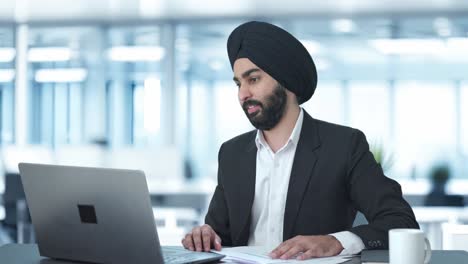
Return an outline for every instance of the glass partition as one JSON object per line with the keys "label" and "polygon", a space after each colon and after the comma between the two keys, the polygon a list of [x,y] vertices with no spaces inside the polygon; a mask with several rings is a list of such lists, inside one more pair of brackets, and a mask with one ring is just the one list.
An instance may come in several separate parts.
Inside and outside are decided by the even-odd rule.
{"label": "glass partition", "polygon": [[14,142],[14,97],[15,67],[15,59],[16,51],[14,45],[14,31],[13,27],[0,27],[0,144],[6,144]]}
{"label": "glass partition", "polygon": [[[187,176],[200,177],[215,177],[219,145],[228,139],[253,129],[238,104],[236,87],[232,81],[232,70],[227,57],[226,44],[229,33],[247,18],[210,19],[108,24],[92,23],[73,26],[48,26],[30,25],[28,51],[30,94],[29,102],[30,142],[56,146],[64,144],[85,144],[99,141],[114,147],[129,146],[156,148],[173,145],[184,155]],[[380,144],[396,157],[390,176],[397,178],[427,177],[428,169],[436,162],[447,158],[461,165],[467,158],[466,69],[468,65],[467,37],[465,30],[468,20],[461,16],[448,19],[450,28],[437,17],[376,17],[370,16],[341,19],[321,17],[286,17],[266,19],[283,27],[299,38],[314,58],[318,71],[318,85],[314,97],[302,107],[317,119],[357,128],[365,133],[371,146]],[[14,48],[13,58],[0,62],[1,129],[1,142],[14,142]],[[5,59],[14,46],[14,31],[6,27],[0,30],[0,58]],[[465,177],[466,169],[457,169],[456,176]]]}
{"label": "glass partition", "polygon": [[88,109],[96,106],[87,98],[96,98],[99,94],[100,84],[94,80],[97,69],[101,67],[100,50],[95,46],[99,39],[99,31],[92,27],[59,27],[55,28],[41,27],[31,27],[29,31],[29,45],[27,57],[29,68],[30,109],[30,143],[43,144],[54,146],[66,144],[80,144],[89,143],[92,139],[87,137],[85,130],[95,125],[90,122],[91,116],[97,116],[105,114],[97,109],[92,109],[92,114]]}

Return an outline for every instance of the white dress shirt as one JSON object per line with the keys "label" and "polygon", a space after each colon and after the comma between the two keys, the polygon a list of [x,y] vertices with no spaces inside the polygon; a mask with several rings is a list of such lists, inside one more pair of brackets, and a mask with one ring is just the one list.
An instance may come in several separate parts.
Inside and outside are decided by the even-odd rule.
{"label": "white dress shirt", "polygon": [[[275,153],[271,149],[265,139],[261,130],[257,130],[255,142],[257,147],[256,166],[256,177],[255,194],[252,209],[252,215],[248,245],[251,246],[264,246],[271,250],[277,247],[283,240],[283,226],[285,207],[290,176],[294,158],[302,127],[304,114],[302,108],[294,128],[286,144]],[[345,231],[332,234],[342,245],[344,249],[340,254],[356,254],[363,250],[365,247],[361,239],[356,235],[348,231]]]}

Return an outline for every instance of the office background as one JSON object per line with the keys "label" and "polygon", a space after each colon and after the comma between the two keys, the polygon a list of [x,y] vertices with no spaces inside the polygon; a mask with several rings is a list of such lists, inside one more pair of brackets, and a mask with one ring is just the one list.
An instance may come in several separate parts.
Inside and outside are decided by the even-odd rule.
{"label": "office background", "polygon": [[[183,196],[191,187],[203,185],[201,193],[208,195],[216,180],[218,147],[227,139],[252,129],[237,101],[237,94],[226,52],[226,41],[229,33],[242,22],[255,19],[271,22],[281,26],[299,38],[308,49],[317,64],[319,80],[316,95],[302,107],[316,118],[357,128],[366,134],[374,154],[380,154],[387,175],[399,181],[413,205],[420,206],[431,189],[431,177],[436,167],[444,167],[451,178],[447,187],[448,194],[468,195],[468,3],[461,1],[347,1],[275,1],[257,0],[227,1],[111,0],[103,1],[77,0],[7,1],[0,2],[0,142],[2,150],[3,170],[8,174],[20,159],[50,163],[145,169],[155,194],[162,190],[158,186],[173,186]],[[194,218],[199,220],[208,199],[202,199]],[[160,206],[172,208],[161,195],[158,200]],[[0,192],[5,192],[7,185],[1,182]]]}

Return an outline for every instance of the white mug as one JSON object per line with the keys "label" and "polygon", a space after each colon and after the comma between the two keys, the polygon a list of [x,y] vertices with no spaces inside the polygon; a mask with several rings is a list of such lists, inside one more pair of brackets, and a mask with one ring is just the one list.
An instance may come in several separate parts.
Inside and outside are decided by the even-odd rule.
{"label": "white mug", "polygon": [[431,256],[431,248],[430,244],[423,231],[416,229],[393,229],[389,231],[389,264],[425,264],[429,263]]}

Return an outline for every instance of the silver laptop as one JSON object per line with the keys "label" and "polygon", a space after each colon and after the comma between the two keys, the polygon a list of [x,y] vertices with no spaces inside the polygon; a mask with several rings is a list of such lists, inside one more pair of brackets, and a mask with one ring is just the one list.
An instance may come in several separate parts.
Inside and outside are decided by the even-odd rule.
{"label": "silver laptop", "polygon": [[199,253],[186,250],[181,247],[161,247],[159,242],[147,185],[144,172],[135,170],[112,169],[19,163],[19,167],[22,183],[24,188],[37,241],[40,255],[52,258],[97,263],[130,263],[134,264],[145,263],[202,263],[220,260],[224,255],[212,253]]}

